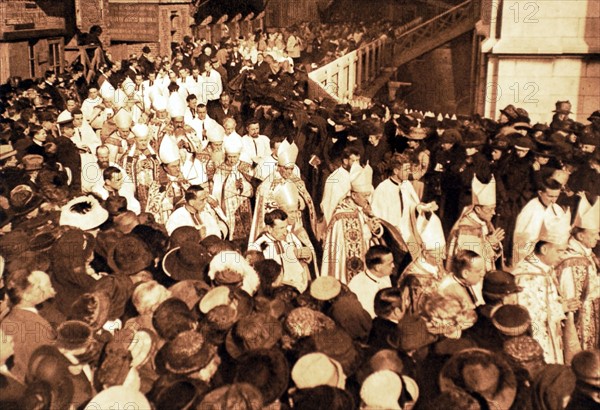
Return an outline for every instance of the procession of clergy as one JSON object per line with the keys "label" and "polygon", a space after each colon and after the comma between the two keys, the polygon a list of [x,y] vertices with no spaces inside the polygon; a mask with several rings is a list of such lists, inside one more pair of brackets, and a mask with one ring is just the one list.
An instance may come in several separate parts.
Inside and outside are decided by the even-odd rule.
{"label": "procession of clergy", "polygon": [[[409,148],[386,157],[387,170],[380,172],[378,185],[374,187],[372,166],[382,167],[363,158],[376,143],[394,146],[395,141],[382,141],[383,120],[375,116],[358,120],[375,124],[366,149],[351,143],[356,137],[350,137],[334,162],[337,166],[324,181],[320,207],[317,211],[296,162],[300,149],[290,136],[262,136],[258,118],[245,122],[245,136],[238,135],[236,120],[225,111],[220,124],[208,116],[205,104],[191,105],[176,91],[167,96],[154,94],[151,103],[155,119],[147,124],[134,121],[129,110],[118,110],[113,119],[120,137],[118,144],[105,139],[110,163],[126,176],[118,192],[127,199],[128,210],[151,213],[157,223],[165,225],[168,235],[181,226],[195,226],[203,238],[212,235],[231,241],[241,250],[256,250],[283,266],[283,282],[303,293],[318,276],[333,276],[355,292],[366,311],[375,317],[373,302],[377,290],[394,285],[410,287],[406,303],[418,309],[420,294],[434,290],[460,296],[466,310],[485,304],[481,292],[485,273],[497,269],[510,270],[521,290],[514,302],[526,307],[532,319],[533,337],[543,346],[546,363],[565,363],[565,353],[599,346],[600,317],[598,260],[592,251],[599,236],[600,204],[593,192],[579,191],[567,205],[561,207],[559,198],[568,190],[568,164],[545,171],[531,164],[537,184],[535,195],[519,209],[513,224],[497,228],[493,225],[497,202],[498,180],[505,176],[491,170],[495,161],[486,167],[479,164],[488,141],[484,133],[473,134],[469,126],[437,132],[444,152],[444,144],[465,146],[464,167],[456,173],[470,182],[463,190],[472,197],[460,213],[446,239],[436,201],[422,202],[428,179],[414,179],[420,168],[434,165],[434,172],[443,172],[446,164],[412,154],[411,150],[436,130],[421,128],[422,114],[402,115],[415,123],[404,136],[399,125],[394,138],[407,140]],[[531,150],[537,165],[557,156],[539,148],[544,143],[520,109],[511,123],[512,105],[501,112],[507,121],[489,145],[498,153],[523,157]],[[378,244],[397,249],[394,262],[405,270],[381,275],[368,269],[364,259],[369,248]],[[573,145],[584,153],[582,167],[591,167],[598,182],[598,133],[589,124],[585,142]],[[328,121],[333,134],[320,136],[336,142],[345,129],[360,127],[340,105]],[[451,266],[460,250],[474,251],[468,265],[473,272],[471,279]],[[570,131],[558,129],[552,137],[565,139],[554,144],[552,149],[569,143]],[[506,235],[512,236],[512,269],[506,268]],[[100,194],[111,186],[114,176],[89,189]],[[570,107],[559,101],[555,111],[567,119]],[[419,277],[419,285],[406,279],[413,275]],[[455,139],[448,135],[458,130],[464,134]],[[316,151],[311,161],[320,160]]]}

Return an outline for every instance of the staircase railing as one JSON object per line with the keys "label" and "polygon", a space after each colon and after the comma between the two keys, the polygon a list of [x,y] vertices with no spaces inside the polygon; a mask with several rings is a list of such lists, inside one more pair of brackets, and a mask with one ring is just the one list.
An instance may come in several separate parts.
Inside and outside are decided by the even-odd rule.
{"label": "staircase railing", "polygon": [[[326,96],[341,102],[352,99],[358,86],[366,82],[371,81],[378,75],[382,68],[390,64],[393,56],[390,39],[382,37],[338,58],[330,63],[309,73],[312,83],[309,87],[310,98],[322,98]],[[422,23],[422,18],[420,17],[395,29],[395,37]]]}
{"label": "staircase railing", "polygon": [[[310,73],[309,77],[315,82],[308,88],[312,98],[321,96],[325,93],[338,101],[345,101],[353,99],[354,95],[358,93],[370,97],[388,81],[397,67],[441,45],[474,27],[478,14],[475,9],[479,0],[467,0],[424,22],[419,18],[395,30],[395,39],[381,38],[339,58],[331,63]],[[384,67],[390,67],[383,73]],[[369,90],[364,90],[368,86]]]}

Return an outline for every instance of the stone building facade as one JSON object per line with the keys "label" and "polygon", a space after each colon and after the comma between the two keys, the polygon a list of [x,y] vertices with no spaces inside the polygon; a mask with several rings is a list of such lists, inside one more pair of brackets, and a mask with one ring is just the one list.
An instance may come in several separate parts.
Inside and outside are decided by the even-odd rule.
{"label": "stone building facade", "polygon": [[588,116],[600,107],[600,2],[596,0],[571,0],[567,2],[540,0],[533,2],[524,2],[485,0],[482,21],[489,34],[481,47],[483,56],[481,78],[479,88],[479,111],[488,117],[497,118],[500,110],[510,103],[522,107],[528,111],[533,122],[545,122],[550,119],[557,100],[570,100],[573,106],[571,118],[585,123]]}

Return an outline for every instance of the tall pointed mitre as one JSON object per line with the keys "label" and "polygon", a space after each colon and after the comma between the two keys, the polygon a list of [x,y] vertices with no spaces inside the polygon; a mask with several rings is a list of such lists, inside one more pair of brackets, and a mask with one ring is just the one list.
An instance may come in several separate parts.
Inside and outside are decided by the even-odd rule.
{"label": "tall pointed mitre", "polygon": [[205,128],[206,130],[206,136],[208,141],[214,143],[223,142],[225,133],[224,129],[220,124],[216,123],[215,124]]}
{"label": "tall pointed mitre", "polygon": [[132,116],[130,112],[124,109],[119,109],[117,113],[114,115],[113,119],[116,125],[119,129],[128,129],[131,127],[132,123]]}
{"label": "tall pointed mitre", "polygon": [[274,191],[271,197],[273,202],[277,205],[278,208],[283,208],[291,210],[299,210],[299,192],[297,187],[294,183],[290,181],[286,181],[286,182],[275,187]]}
{"label": "tall pointed mitre", "polygon": [[282,142],[278,148],[278,165],[284,166],[295,165],[296,160],[299,152],[298,147],[295,143],[290,144],[287,139]]}
{"label": "tall pointed mitre", "polygon": [[131,132],[138,138],[144,138],[148,135],[150,130],[148,126],[145,124],[136,123],[131,129]]}
{"label": "tall pointed mitre", "polygon": [[167,101],[166,97],[165,97],[157,91],[153,94],[152,102],[152,106],[155,111],[163,111],[167,110]]}
{"label": "tall pointed mitre", "polygon": [[475,174],[472,181],[472,205],[492,206],[496,206],[496,182],[494,176],[492,175],[490,182],[486,184],[482,183]]}
{"label": "tall pointed mitre", "polygon": [[224,139],[223,146],[224,151],[229,154],[238,154],[242,151],[243,145],[242,139],[239,135],[233,134],[235,135],[231,135]]}
{"label": "tall pointed mitre", "polygon": [[373,171],[370,165],[368,163],[365,167],[361,167],[358,163],[354,163],[350,171],[351,181],[351,190],[354,192],[372,192],[374,188],[372,184]]}
{"label": "tall pointed mitre", "polygon": [[102,98],[106,100],[112,101],[114,96],[115,90],[113,86],[111,85],[109,81],[104,81],[100,87],[99,92]]}
{"label": "tall pointed mitre", "polygon": [[165,135],[162,140],[159,149],[159,158],[163,164],[169,164],[180,160],[179,149],[175,137],[169,135]]}
{"label": "tall pointed mitre", "polygon": [[543,224],[539,235],[538,240],[548,242],[559,245],[565,244],[568,242],[570,235],[570,227],[571,213],[570,210],[566,212],[561,212],[557,215],[553,212],[549,211],[545,212]]}
{"label": "tall pointed mitre", "polygon": [[442,250],[446,246],[446,242],[442,226],[441,221],[437,215],[433,213],[427,219],[423,213],[418,216],[416,224],[421,241],[421,247],[425,250],[434,250],[438,249]]}
{"label": "tall pointed mitre", "polygon": [[596,196],[594,205],[592,206],[587,199],[586,195],[582,195],[579,204],[577,212],[574,223],[574,227],[583,229],[596,231],[600,230],[600,197]]}
{"label": "tall pointed mitre", "polygon": [[178,92],[173,92],[168,98],[168,111],[171,118],[184,117],[185,111],[186,106],[184,100]]}

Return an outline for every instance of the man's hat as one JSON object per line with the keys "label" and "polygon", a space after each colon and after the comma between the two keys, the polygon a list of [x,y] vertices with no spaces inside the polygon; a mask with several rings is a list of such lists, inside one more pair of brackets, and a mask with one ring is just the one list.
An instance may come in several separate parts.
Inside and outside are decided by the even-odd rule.
{"label": "man's hat", "polygon": [[422,140],[426,138],[427,136],[427,129],[421,127],[420,122],[417,127],[412,127],[409,132],[408,135],[408,139],[413,140]]}
{"label": "man's hat", "polygon": [[176,298],[169,298],[160,304],[153,313],[152,322],[154,328],[160,337],[165,340],[172,340],[179,334],[185,331],[194,329],[197,324],[197,320],[184,301]]}
{"label": "man's hat", "polygon": [[519,364],[523,364],[536,361],[543,360],[544,356],[544,351],[538,342],[531,337],[522,335],[517,337],[511,338],[504,343],[503,348],[504,353],[510,358]]}
{"label": "man's hat", "polygon": [[168,109],[170,117],[173,118],[183,117],[185,113],[186,104],[183,98],[179,94],[175,92],[170,95],[168,99]]}
{"label": "man's hat", "polygon": [[440,142],[441,144],[448,143],[462,143],[462,136],[459,130],[458,130],[454,128],[449,128],[451,129],[446,129],[440,138]]}
{"label": "man's hat", "polygon": [[176,141],[173,136],[168,135],[163,138],[159,148],[159,158],[163,164],[169,164],[175,162],[180,161],[180,155],[178,146]]}
{"label": "man's hat", "polygon": [[41,169],[44,162],[44,157],[40,155],[34,154],[26,154],[28,155],[24,155],[21,161],[23,164],[25,171],[34,171],[39,170]]}
{"label": "man's hat", "polygon": [[551,142],[542,140],[535,140],[536,147],[532,151],[535,155],[548,158],[555,157],[556,155],[555,150],[555,144]]}
{"label": "man's hat", "polygon": [[340,363],[323,353],[317,352],[306,354],[299,358],[293,367],[291,373],[291,377],[297,388],[302,389],[311,388],[319,386],[326,385],[343,389],[345,388],[346,376]]}
{"label": "man's hat", "polygon": [[57,329],[57,339],[56,343],[58,347],[70,350],[76,350],[90,347],[93,342],[93,330],[87,323],[77,320],[71,320],[61,323]]}
{"label": "man's hat", "polygon": [[425,213],[421,213],[417,216],[416,225],[417,232],[420,239],[419,244],[421,245],[421,249],[428,250],[444,249],[446,245],[445,237],[440,218],[433,212],[428,218]]}
{"label": "man's hat", "polygon": [[145,124],[141,124],[137,123],[131,128],[131,131],[134,135],[135,137],[140,138],[144,138],[148,135],[150,131],[149,127]]}
{"label": "man's hat", "polygon": [[520,135],[518,136],[515,135],[515,137],[513,140],[513,145],[515,148],[528,151],[535,148],[535,145],[533,141],[529,137]]}
{"label": "man's hat", "polygon": [[130,112],[124,109],[119,109],[115,115],[114,114],[113,121],[114,121],[117,128],[124,129],[129,129],[131,126],[133,121],[132,116]]}
{"label": "man's hat", "polygon": [[588,121],[599,120],[600,120],[600,110],[595,110],[587,119]]}
{"label": "man's hat", "polygon": [[511,104],[500,110],[500,112],[513,121],[518,117],[518,114],[514,105]]}
{"label": "man's hat", "polygon": [[500,296],[515,293],[522,291],[522,287],[518,286],[516,283],[514,275],[508,272],[500,270],[493,270],[486,273],[484,277],[482,292],[485,294],[496,295]]}
{"label": "man's hat", "polygon": [[243,146],[242,138],[240,136],[236,135],[232,135],[227,137],[224,141],[223,146],[224,151],[228,154],[240,154],[242,150]]}
{"label": "man's hat", "polygon": [[10,208],[12,212],[12,216],[18,216],[25,215],[37,208],[43,202],[43,197],[34,192],[32,188],[28,185],[21,184],[13,188],[10,192],[9,200]]}
{"label": "man's hat", "polygon": [[572,113],[571,108],[572,110],[572,105],[568,100],[566,101],[557,101],[555,104],[555,110],[552,111],[556,113],[570,114]]}
{"label": "man's hat", "polygon": [[490,145],[492,149],[504,151],[510,149],[510,142],[507,137],[499,136],[495,138],[494,138],[491,143]]}
{"label": "man's hat", "polygon": [[3,160],[17,155],[17,151],[13,148],[12,144],[8,141],[4,142],[0,146],[0,160]]}

